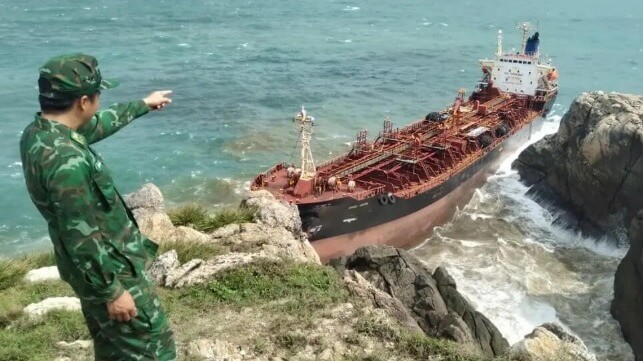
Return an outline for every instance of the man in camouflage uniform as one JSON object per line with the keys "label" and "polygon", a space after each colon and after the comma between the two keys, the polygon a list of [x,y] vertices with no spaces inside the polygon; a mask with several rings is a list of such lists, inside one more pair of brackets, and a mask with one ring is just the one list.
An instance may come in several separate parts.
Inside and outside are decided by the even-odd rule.
{"label": "man in camouflage uniform", "polygon": [[146,270],[155,256],[158,246],[140,233],[134,218],[116,189],[109,171],[99,155],[89,146],[111,135],[138,117],[154,109],[160,109],[170,102],[170,91],[158,91],[139,101],[113,105],[108,110],[98,111],[100,91],[117,85],[102,78],[95,58],[84,54],[70,54],[51,58],[40,70],[39,86],[41,111],[23,132],[20,149],[25,180],[32,200],[47,222],[54,249],[58,269],[63,280],[70,284],[80,299],[84,316],[94,342],[96,360],[176,360],[176,353],[173,335],[157,294]]}

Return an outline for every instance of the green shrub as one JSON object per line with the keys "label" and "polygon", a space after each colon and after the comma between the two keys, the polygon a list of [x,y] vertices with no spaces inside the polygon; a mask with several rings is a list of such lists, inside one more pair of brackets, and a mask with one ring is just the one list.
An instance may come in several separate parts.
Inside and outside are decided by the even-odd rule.
{"label": "green shrub", "polygon": [[18,258],[4,259],[0,260],[0,291],[8,288],[18,283],[24,276],[30,270],[46,266],[55,265],[55,261],[53,253],[41,253],[37,254],[27,255]]}
{"label": "green shrub", "polygon": [[44,316],[42,320],[36,322],[29,320],[26,316],[18,320],[9,328],[0,329],[0,360],[7,361],[15,361],[54,360],[60,351],[54,345],[59,341],[65,341],[70,342],[79,339],[88,339],[90,336],[81,313],[69,311],[53,311]]}
{"label": "green shrub", "polygon": [[193,204],[188,204],[190,205],[185,205],[172,210],[168,214],[170,219],[174,226],[193,226],[196,230],[202,224],[206,222],[209,216],[205,208],[199,205]]}
{"label": "green shrub", "polygon": [[256,211],[256,207],[242,207],[235,209],[224,209],[219,211],[212,215],[209,215],[206,209],[199,205],[191,204],[179,207],[169,212],[169,216],[174,226],[190,226],[197,230],[204,232],[210,232],[216,229],[232,223],[246,223],[254,221],[254,215]]}
{"label": "green shrub", "polygon": [[167,297],[168,303],[168,312],[185,307],[205,312],[211,311],[213,306],[222,305],[237,307],[243,307],[269,303],[270,300],[284,300],[273,306],[286,309],[292,313],[303,312],[346,300],[348,295],[336,273],[327,267],[316,265],[288,263],[276,263],[266,262],[249,265],[223,272],[206,284],[198,285],[164,293]]}
{"label": "green shrub", "polygon": [[158,254],[164,253],[173,249],[177,251],[178,260],[183,263],[196,258],[202,259],[204,260],[211,259],[219,255],[230,252],[224,246],[214,243],[196,242],[192,241],[178,240],[173,242],[164,242],[160,244]]}
{"label": "green shrub", "polygon": [[485,359],[475,353],[476,352],[463,345],[446,340],[437,338],[431,338],[419,332],[400,329],[396,326],[390,325],[372,318],[365,318],[358,321],[356,325],[356,331],[382,340],[391,342],[395,344],[398,351],[414,359],[430,359],[430,356],[437,355],[441,356],[440,360],[451,361],[480,361]]}

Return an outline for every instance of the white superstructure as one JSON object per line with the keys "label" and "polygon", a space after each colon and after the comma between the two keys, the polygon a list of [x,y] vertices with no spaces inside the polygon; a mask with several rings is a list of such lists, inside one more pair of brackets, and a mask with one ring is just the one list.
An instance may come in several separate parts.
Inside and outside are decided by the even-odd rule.
{"label": "white superstructure", "polygon": [[538,33],[527,40],[527,33],[531,27],[528,23],[523,23],[519,28],[524,32],[520,52],[502,52],[502,31],[498,31],[497,48],[495,59],[481,59],[480,63],[485,76],[482,82],[487,83],[492,82],[493,86],[504,92],[520,95],[536,96],[557,89],[557,79],[558,75],[555,68],[548,64],[541,64],[538,48]]}

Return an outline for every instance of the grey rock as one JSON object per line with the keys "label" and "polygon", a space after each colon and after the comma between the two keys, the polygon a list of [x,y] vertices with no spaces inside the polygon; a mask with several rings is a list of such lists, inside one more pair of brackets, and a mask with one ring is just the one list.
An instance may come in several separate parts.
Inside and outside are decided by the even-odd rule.
{"label": "grey rock", "polygon": [[[459,321],[455,319],[451,326],[453,331],[449,332],[454,336],[453,340],[460,341],[456,338],[462,337],[464,341],[470,337],[466,334],[466,330],[471,331],[471,337],[476,340],[480,348],[487,354],[492,354],[497,355],[501,353],[508,347],[508,343],[493,324],[482,314],[474,309],[462,295],[457,291],[455,282],[443,267],[438,267],[434,272],[433,276],[437,283],[440,294],[445,301],[447,307],[454,315],[447,315],[450,318],[456,315],[467,325],[467,329],[458,328]],[[441,328],[445,330],[444,325]]]}
{"label": "grey rock", "polygon": [[419,326],[428,335],[434,337],[445,337],[456,341],[475,345],[487,356],[492,357],[503,353],[509,346],[496,327],[483,315],[476,311],[457,291],[453,280],[444,269],[438,268],[433,275],[428,267],[409,252],[391,247],[378,245],[360,248],[353,255],[333,260],[329,264],[342,273],[349,269],[357,272],[377,288],[398,300]]}
{"label": "grey rock", "polygon": [[189,343],[187,350],[187,354],[191,357],[209,361],[239,361],[243,359],[243,356],[239,354],[239,349],[229,342],[221,340],[199,339]]}
{"label": "grey rock", "polygon": [[155,185],[151,183],[147,183],[135,192],[124,196],[123,199],[131,210],[134,210],[142,208],[152,211],[164,211],[164,198],[159,188]]}
{"label": "grey rock", "polygon": [[[606,233],[622,243],[630,242],[630,248],[618,268],[614,279],[614,299],[611,306],[611,313],[620,322],[623,335],[633,348],[637,360],[643,360],[643,316],[640,310],[643,303],[643,236],[641,230],[643,199],[643,96],[612,93],[595,92],[582,94],[572,104],[569,110],[563,117],[558,132],[528,147],[513,164],[527,184],[532,186],[530,191],[568,211],[565,216],[567,222],[572,221],[572,226],[590,234],[601,235]],[[629,225],[629,240],[624,230]]]}
{"label": "grey rock", "polygon": [[296,205],[289,205],[283,202],[276,202],[274,197],[270,192],[263,190],[258,191],[251,191],[242,202],[242,206],[246,206],[257,207],[257,211],[256,218],[263,223],[275,227],[283,227],[296,234],[301,233],[301,222]]}
{"label": "grey rock", "polygon": [[524,361],[542,361],[557,360],[580,361],[596,361],[596,357],[589,351],[584,343],[577,337],[567,332],[561,325],[553,323],[547,323],[536,328],[522,340],[511,347],[510,354]]}
{"label": "grey rock", "polygon": [[248,254],[246,253],[232,253],[220,256],[213,259],[205,261],[199,259],[195,259],[187,262],[182,266],[175,270],[169,272],[166,277],[165,287],[178,288],[205,283],[215,275],[223,271],[254,263],[261,261],[279,261],[279,258],[259,253]]}
{"label": "grey rock", "polygon": [[77,341],[70,342],[60,341],[56,343],[56,347],[61,348],[59,349],[78,350],[88,350],[92,348],[93,348],[93,341],[91,340],[75,340]]}
{"label": "grey rock", "polygon": [[210,235],[213,238],[225,238],[230,237],[241,232],[241,228],[239,224],[229,224],[225,226],[224,226],[213,231]]}
{"label": "grey rock", "polygon": [[167,252],[162,254],[156,258],[148,270],[151,277],[155,283],[161,285],[165,285],[166,278],[168,274],[178,268],[180,265],[177,254],[175,250],[171,250]]}
{"label": "grey rock", "polygon": [[533,185],[532,191],[570,210],[577,228],[590,233],[610,231],[616,225],[628,225],[637,211],[643,207],[643,96],[612,93],[584,93],[573,102],[569,110],[562,118],[558,132],[548,136],[525,149],[513,164],[526,184]]}
{"label": "grey rock", "polygon": [[81,311],[80,299],[73,297],[52,297],[43,300],[37,303],[33,303],[26,306],[23,310],[29,317],[35,319],[39,318],[49,312],[55,310]]}
{"label": "grey rock", "polygon": [[135,218],[142,233],[154,241],[163,243],[176,241],[203,242],[209,242],[212,238],[208,235],[188,227],[179,226],[175,227],[172,223],[169,217],[165,212],[163,195],[158,187],[151,183],[147,183],[136,191],[124,197],[125,202],[132,211]]}
{"label": "grey rock", "polygon": [[387,293],[377,288],[361,276],[358,272],[351,270],[345,270],[343,280],[350,291],[358,296],[362,299],[370,301],[372,306],[385,309],[403,325],[407,328],[418,331],[423,331],[410,313],[401,301]]}
{"label": "grey rock", "polygon": [[632,221],[629,231],[630,239],[630,247],[626,255],[622,260],[617,269],[614,282],[614,298],[612,302],[610,310],[615,319],[619,321],[624,338],[632,347],[636,360],[643,360],[643,312],[641,312],[643,305],[643,208]]}
{"label": "grey rock", "polygon": [[33,283],[56,280],[60,280],[60,276],[58,271],[57,266],[49,266],[31,270],[25,275],[25,281]]}

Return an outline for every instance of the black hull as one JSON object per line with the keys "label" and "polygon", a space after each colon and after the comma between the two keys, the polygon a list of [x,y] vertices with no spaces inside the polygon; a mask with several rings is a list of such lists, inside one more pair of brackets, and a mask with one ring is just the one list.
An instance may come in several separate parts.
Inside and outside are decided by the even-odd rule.
{"label": "black hull", "polygon": [[[304,204],[298,205],[303,227],[312,242],[356,233],[406,217],[426,208],[445,198],[463,184],[471,184],[471,178],[475,176],[479,178],[483,175],[482,180],[497,170],[500,163],[527,141],[541,128],[544,118],[538,117],[502,142],[486,149],[486,153],[469,166],[458,173],[453,174],[449,179],[435,187],[408,199],[397,198],[393,196],[379,195],[359,201],[349,197],[345,197],[326,202]],[[551,110],[554,99],[550,99],[543,107],[543,115]],[[428,223],[433,227],[440,224],[437,219],[433,220],[427,219]],[[456,205],[451,205],[455,209]]]}

